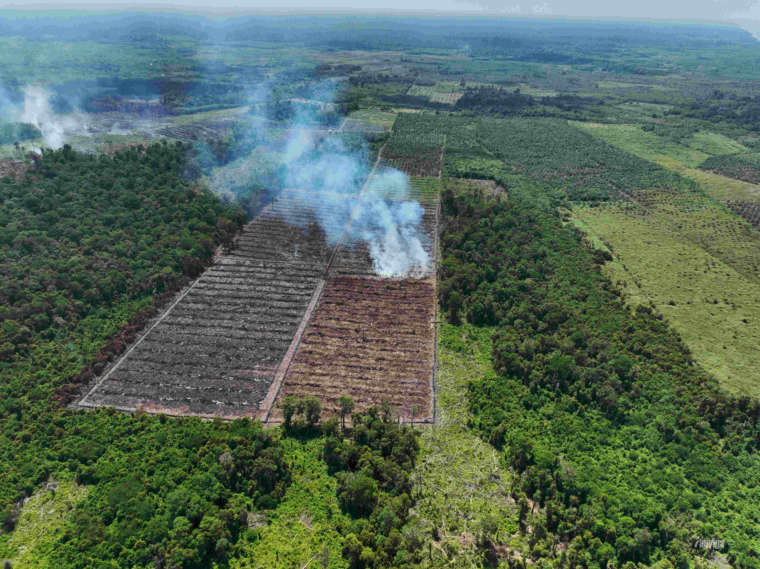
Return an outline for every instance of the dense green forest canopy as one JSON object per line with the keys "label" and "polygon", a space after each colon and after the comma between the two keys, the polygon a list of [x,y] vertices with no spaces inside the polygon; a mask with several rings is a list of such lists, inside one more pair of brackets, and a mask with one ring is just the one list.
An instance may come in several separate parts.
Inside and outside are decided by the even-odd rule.
{"label": "dense green forest canopy", "polygon": [[222,204],[206,190],[191,186],[181,176],[186,148],[164,144],[134,148],[109,156],[93,156],[74,153],[69,146],[55,152],[45,152],[36,169],[28,172],[20,182],[8,177],[0,182],[0,266],[4,277],[0,291],[2,329],[0,333],[0,358],[7,361],[27,355],[37,342],[54,340],[86,316],[105,306],[112,306],[127,297],[136,297],[175,288],[183,276],[196,276],[211,259],[217,244],[229,242],[242,221],[242,213]]}
{"label": "dense green forest canopy", "polygon": [[[20,555],[13,543],[26,499],[55,489],[59,480],[82,491],[57,530],[39,536],[38,560],[54,567],[247,567],[256,563],[249,552],[271,545],[280,515],[312,530],[301,492],[335,501],[311,534],[321,547],[307,565],[337,568],[433,567],[434,551],[455,564],[460,549],[476,549],[482,566],[686,569],[710,562],[696,539],[724,540],[720,561],[742,569],[759,567],[760,404],[753,398],[728,396],[704,370],[665,318],[650,306],[631,307],[601,269],[613,256],[606,247],[593,248],[556,208],[631,202],[643,192],[707,200],[700,185],[705,179],[752,196],[760,177],[756,69],[760,46],[749,34],[731,26],[470,18],[296,17],[264,16],[214,19],[177,15],[111,14],[29,15],[0,14],[0,105],[21,106],[26,86],[40,81],[50,88],[54,113],[86,112],[121,149],[108,153],[78,152],[83,136],[60,149],[27,156],[13,143],[40,145],[41,129],[13,119],[0,125],[2,157],[25,162],[0,169],[0,558]],[[268,429],[246,418],[228,423],[106,410],[72,411],[65,406],[131,343],[174,293],[209,265],[218,246],[228,245],[245,220],[285,183],[282,160],[291,122],[306,113],[305,126],[340,140],[365,161],[382,160],[443,181],[438,298],[452,338],[474,329],[491,340],[492,373],[472,377],[465,397],[470,431],[483,438],[512,482],[504,498],[519,518],[514,534],[528,546],[520,555],[487,537],[490,520],[481,520],[477,535],[444,536],[436,525],[416,526],[414,470],[423,462],[415,430],[397,425],[388,406],[350,417],[350,401],[344,402],[344,421],[323,420],[317,399],[287,400],[283,427]],[[634,155],[567,120],[613,125],[652,144]],[[224,201],[205,188],[229,164],[238,169]],[[113,116],[162,125],[149,132],[110,133]],[[148,144],[157,135],[184,141]],[[675,147],[690,167],[666,154]]]}
{"label": "dense green forest canopy", "polygon": [[[479,326],[494,326],[493,359],[498,376],[473,379],[469,393],[473,427],[501,449],[520,476],[512,491],[521,508],[536,503],[546,515],[531,531],[534,552],[551,557],[555,538],[570,545],[558,558],[561,567],[620,565],[629,562],[650,564],[663,556],[679,567],[687,567],[692,540],[721,534],[730,541],[730,563],[742,567],[757,567],[751,527],[755,526],[752,501],[744,502],[760,469],[757,452],[760,441],[760,404],[752,399],[728,397],[692,360],[691,354],[661,316],[642,306],[632,312],[599,269],[606,255],[587,247],[579,231],[563,225],[558,215],[534,196],[515,191],[507,202],[452,188],[445,191],[442,200],[446,226],[442,236],[443,258],[439,296],[451,322],[466,320]],[[513,179],[495,178],[508,188]]]}
{"label": "dense green forest canopy", "polygon": [[521,477],[512,492],[519,504],[538,503],[546,517],[531,531],[538,550],[549,554],[553,535],[571,546],[561,554],[560,566],[604,566],[609,563],[652,562],[664,556],[678,567],[687,567],[690,544],[696,538],[711,538],[718,532],[731,543],[729,558],[736,567],[756,567],[753,504],[760,464],[757,452],[760,441],[760,403],[726,396],[692,361],[690,354],[662,318],[643,306],[631,313],[597,267],[604,259],[585,247],[578,231],[562,226],[557,216],[527,203],[494,203],[479,196],[446,192],[443,207],[448,220],[442,240],[445,253],[442,269],[441,302],[453,322],[462,317],[478,325],[494,325],[493,356],[498,376],[472,380],[470,391],[473,426],[503,451]]}

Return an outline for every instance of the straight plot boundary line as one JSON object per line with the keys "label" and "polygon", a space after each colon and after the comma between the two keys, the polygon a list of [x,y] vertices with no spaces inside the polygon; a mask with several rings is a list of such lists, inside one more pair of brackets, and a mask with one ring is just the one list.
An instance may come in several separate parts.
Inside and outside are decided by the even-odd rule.
{"label": "straight plot boundary line", "polygon": [[437,373],[438,333],[439,322],[438,285],[438,269],[440,258],[439,228],[441,203],[441,193],[443,190],[443,175],[446,145],[446,135],[444,135],[444,141],[441,150],[439,176],[439,185],[436,203],[433,241],[434,241],[433,277],[434,285],[434,301],[433,336],[433,362],[431,378],[432,410],[432,422],[435,426],[437,422],[438,409],[437,385],[436,379]]}
{"label": "straight plot boundary line", "polygon": [[300,345],[304,334],[313,313],[316,308],[326,284],[326,280],[320,278],[312,295],[312,297],[291,343],[277,370],[273,381],[265,397],[261,402],[259,406],[262,423],[268,423],[275,402],[278,396],[296,353]]}
{"label": "straight plot boundary line", "polygon": [[271,414],[299,347],[308,325],[321,297],[330,275],[331,269],[341,248],[342,243],[355,216],[361,205],[361,199],[367,187],[374,176],[380,162],[385,144],[379,149],[377,158],[367,178],[359,191],[357,202],[352,211],[348,221],[334,247],[324,272],[324,278],[319,281],[297,331],[289,348],[279,366],[273,382],[266,396],[260,405],[260,411],[262,423],[269,424]]}
{"label": "straight plot boundary line", "polygon": [[[119,368],[123,362],[150,334],[171,312],[176,306],[196,285],[203,277],[206,271],[205,271],[196,280],[181,293],[163,313],[116,362],[87,393],[77,404],[77,406],[90,407],[99,407],[99,405],[94,403],[90,403],[87,399],[109,378],[111,374]],[[124,407],[124,409],[136,409],[131,407]]]}

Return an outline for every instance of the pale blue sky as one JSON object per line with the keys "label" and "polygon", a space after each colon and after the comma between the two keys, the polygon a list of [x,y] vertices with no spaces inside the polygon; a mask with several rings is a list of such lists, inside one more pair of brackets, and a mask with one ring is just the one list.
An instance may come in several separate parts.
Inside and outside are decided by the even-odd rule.
{"label": "pale blue sky", "polygon": [[579,17],[696,20],[723,20],[745,18],[760,20],[760,0],[505,0],[320,0],[315,2],[306,0],[205,0],[61,0],[50,2],[0,0],[0,8],[28,9],[32,7],[106,9],[167,9],[208,13],[217,10],[227,13],[234,12],[305,9],[311,11],[351,11],[356,10],[386,13],[395,11],[442,12],[493,12],[516,15],[534,15]]}

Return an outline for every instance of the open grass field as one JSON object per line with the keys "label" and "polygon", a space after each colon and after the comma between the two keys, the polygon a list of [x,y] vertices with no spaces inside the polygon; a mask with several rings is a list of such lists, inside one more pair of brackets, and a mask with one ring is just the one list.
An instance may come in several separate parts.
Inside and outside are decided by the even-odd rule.
{"label": "open grass field", "polygon": [[396,113],[392,112],[375,109],[360,109],[349,114],[347,118],[354,120],[378,124],[387,129],[392,127],[396,117]]}
{"label": "open grass field", "polygon": [[754,184],[760,184],[760,155],[756,154],[737,154],[716,156],[712,157],[701,164],[702,169]]}
{"label": "open grass field", "polygon": [[362,109],[353,112],[348,115],[343,126],[343,131],[350,132],[384,133],[390,131],[397,113],[370,109]]}
{"label": "open grass field", "polygon": [[578,127],[610,144],[646,160],[650,161],[692,180],[707,194],[720,201],[734,200],[754,202],[760,201],[760,185],[734,178],[710,170],[700,169],[701,165],[711,157],[745,151],[747,149],[737,142],[722,135],[710,132],[699,132],[682,142],[678,143],[645,131],[636,125],[585,123],[573,123]]}
{"label": "open grass field", "polygon": [[666,229],[675,235],[693,242],[739,272],[754,280],[760,279],[760,234],[751,225],[734,214],[731,210],[700,194],[671,194],[655,191],[640,191],[633,197],[637,206],[630,210],[644,216],[654,224]]}
{"label": "open grass field", "polygon": [[[606,247],[613,253],[613,261],[604,266],[612,281],[621,284],[632,304],[654,304],[684,339],[698,362],[719,379],[724,387],[735,393],[756,396],[760,395],[760,281],[725,262],[720,256],[742,245],[730,240],[729,234],[709,230],[709,222],[702,226],[705,232],[701,237],[688,233],[689,214],[676,214],[660,204],[652,214],[619,203],[596,207],[573,207],[573,220],[595,240],[598,246]],[[758,254],[755,244],[749,258],[757,264]],[[697,211],[690,215],[700,219],[702,214]]]}
{"label": "open grass field", "polygon": [[468,383],[473,376],[480,377],[494,373],[490,362],[491,330],[467,326],[457,327],[442,323],[438,331],[436,388],[437,402],[437,423],[421,431],[421,458],[412,478],[419,498],[407,530],[421,534],[431,532],[438,536],[421,568],[448,567],[463,568],[477,566],[484,561],[484,553],[478,549],[477,538],[485,534],[496,542],[501,559],[521,559],[528,549],[518,532],[517,507],[510,494],[513,473],[497,450],[476,436],[468,427],[469,413],[466,393]]}

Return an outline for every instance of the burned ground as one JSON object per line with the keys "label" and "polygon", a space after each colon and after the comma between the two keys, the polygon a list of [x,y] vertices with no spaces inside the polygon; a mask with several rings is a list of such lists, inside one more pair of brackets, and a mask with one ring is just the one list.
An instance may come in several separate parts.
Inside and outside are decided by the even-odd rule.
{"label": "burned ground", "polygon": [[[345,394],[354,398],[357,411],[388,401],[402,418],[429,421],[433,418],[434,325],[436,305],[434,264],[415,268],[410,278],[396,279],[378,278],[366,246],[346,239],[336,248],[330,244],[299,191],[287,191],[244,229],[232,248],[183,293],[78,404],[83,407],[110,406],[126,410],[140,409],[169,414],[232,418],[242,416],[258,417],[275,423],[281,419],[277,403],[288,395],[316,395],[322,402],[327,416],[336,413],[336,400]],[[410,197],[423,203],[423,243],[432,260],[436,258],[437,197],[413,189]],[[336,200],[328,196],[320,203],[345,208],[351,194]]]}
{"label": "burned ground", "polygon": [[244,415],[255,416],[272,382],[276,370],[289,346],[326,266],[330,251],[322,231],[293,194],[286,194],[247,226],[230,254],[224,256],[186,291],[130,351],[79,404],[86,406],[112,406],[125,409],[141,408],[158,412],[231,417]]}

